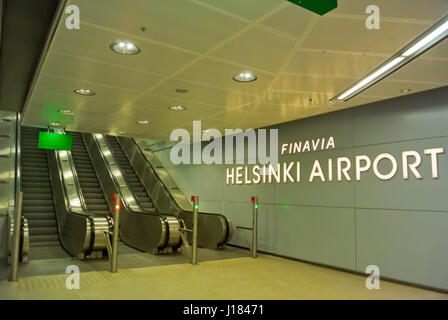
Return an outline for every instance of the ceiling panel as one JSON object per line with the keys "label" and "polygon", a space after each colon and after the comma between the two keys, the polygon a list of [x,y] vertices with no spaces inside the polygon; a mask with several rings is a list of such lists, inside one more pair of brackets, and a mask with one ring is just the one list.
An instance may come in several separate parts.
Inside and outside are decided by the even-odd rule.
{"label": "ceiling panel", "polygon": [[346,87],[355,81],[355,78],[337,77],[309,76],[310,75],[292,75],[286,74],[280,76],[274,83],[271,88],[272,90],[281,91],[309,92],[320,93],[326,93],[331,96],[333,96],[338,92]]}
{"label": "ceiling panel", "polygon": [[316,15],[311,12],[306,10],[294,4],[290,4],[272,15],[263,21],[262,24],[295,37],[298,38],[303,36],[310,22],[314,19],[316,19]]}
{"label": "ceiling panel", "polygon": [[254,27],[210,54],[212,56],[227,60],[253,68],[270,72],[276,72],[280,67],[288,56],[296,43],[295,41],[272,32],[256,27]]}
{"label": "ceiling panel", "polygon": [[372,69],[384,61],[386,58],[362,54],[341,53],[335,52],[329,52],[322,50],[312,50],[308,51],[304,50],[299,50],[283,73],[291,73],[330,77],[360,77],[368,70]]}
{"label": "ceiling panel", "polygon": [[[418,81],[429,82],[438,82],[442,84],[448,83],[448,60],[444,61],[430,60],[422,59],[418,59],[411,62],[403,68],[393,74],[389,77],[390,79],[401,80],[413,79],[418,74]],[[439,72],[444,69],[447,72]]]}
{"label": "ceiling panel", "polygon": [[232,80],[234,76],[249,69],[247,66],[242,66],[214,60],[210,59],[203,59],[187,68],[177,75],[178,78],[211,85],[225,89],[239,91],[243,93],[259,96],[264,94],[267,89],[274,78],[273,74],[258,71],[254,73],[258,76],[258,80],[250,83],[238,83]]}
{"label": "ceiling panel", "polygon": [[[146,108],[150,110],[159,110],[163,112],[167,112],[170,114],[189,114],[194,113],[198,116],[206,116],[210,113],[219,112],[225,111],[227,109],[219,106],[210,105],[198,102],[193,102],[183,99],[175,97],[165,96],[159,95],[152,93],[147,93],[136,100],[131,104],[137,108]],[[185,111],[172,111],[168,109],[168,107],[181,105],[187,108]]]}
{"label": "ceiling panel", "polygon": [[436,58],[441,59],[448,60],[448,41],[445,40],[429,50],[424,56],[426,58]]}
{"label": "ceiling panel", "polygon": [[327,106],[331,105],[329,100],[333,97],[326,93],[300,92],[271,91],[265,96],[261,100],[261,102],[276,104],[284,106],[294,106],[299,107],[312,106]]}
{"label": "ceiling panel", "polygon": [[[182,99],[186,103],[185,107],[187,107],[195,102],[200,102],[224,108],[230,110],[244,104],[250,103],[256,99],[256,97],[236,91],[230,91],[208,86],[176,79],[171,79],[154,89],[151,93],[153,93],[168,96],[177,99]],[[177,89],[185,89],[189,91],[186,93],[179,93],[175,91]]]}
{"label": "ceiling panel", "polygon": [[[425,30],[447,12],[448,2],[435,0],[422,1],[410,0],[341,0],[338,9],[324,16],[319,16],[284,0],[136,0],[132,2],[119,0],[74,0],[68,2],[80,5],[82,22],[80,30],[70,31],[65,28],[65,19],[61,20],[42,69],[39,74],[26,109],[24,124],[45,126],[52,121],[59,121],[72,130],[89,131],[105,131],[127,136],[169,139],[170,131],[179,128],[191,129],[193,119],[203,121],[203,128],[256,128],[330,112],[402,95],[401,89],[412,89],[411,93],[447,85],[448,47],[446,41],[386,79],[347,102],[329,101],[333,96],[355,82]],[[377,3],[383,13],[380,30],[368,30],[365,26],[365,6]],[[111,43],[119,40],[133,41],[142,51],[138,56],[124,56],[112,52],[109,47]],[[235,75],[251,70],[258,78],[254,83],[238,83],[232,79]],[[73,93],[76,88],[89,88],[98,94],[93,97],[82,97]],[[62,108],[71,109],[77,113],[71,118],[57,113]],[[188,109],[181,112],[169,111],[168,106],[183,105]],[[150,120],[153,124],[146,126],[136,125],[138,120]],[[179,93],[174,89],[188,89],[187,93]]]}
{"label": "ceiling panel", "polygon": [[47,74],[57,75],[75,80],[86,81],[123,89],[138,91],[144,91],[149,87],[154,85],[165,78],[155,74],[142,72],[137,70],[131,70],[115,65],[109,65],[96,63],[92,61],[82,59],[72,56],[50,53],[47,58],[44,67]]}
{"label": "ceiling panel", "polygon": [[[102,101],[106,103],[117,104],[126,104],[140,93],[136,91],[112,87],[102,84],[94,83],[87,81],[81,81],[68,78],[57,75],[50,75],[42,73],[39,78],[34,90],[39,91],[43,91],[51,93],[59,93],[68,96],[72,96],[76,95],[73,90],[81,88],[88,88],[92,90],[97,94],[88,98],[91,100],[98,101]],[[34,93],[32,97],[34,99]]]}
{"label": "ceiling panel", "polygon": [[[191,53],[175,49],[168,46],[164,46],[114,32],[86,25],[82,25],[81,30],[68,30],[63,26],[58,29],[56,38],[52,45],[52,50],[82,57],[86,57],[111,64],[149,72],[164,74],[170,74],[194,59],[197,56]],[[130,40],[143,50],[140,54],[133,56],[125,56],[115,53],[110,49],[110,45],[115,42],[122,40]]]}
{"label": "ceiling panel", "polygon": [[[117,115],[120,118],[132,119],[130,121],[146,120],[150,120],[154,123],[161,121],[169,122],[171,121],[180,123],[188,121],[199,120],[218,114],[224,110],[217,109],[207,106],[195,104],[190,106],[187,110],[181,112],[177,111],[170,111],[167,107],[149,106],[135,105],[122,108]],[[168,99],[161,97],[157,97],[154,99],[164,103],[168,101]]]}
{"label": "ceiling panel", "polygon": [[329,109],[322,106],[316,105],[312,105],[302,104],[304,105],[296,104],[282,104],[266,103],[257,103],[251,104],[247,106],[243,109],[245,112],[249,112],[258,117],[259,114],[284,117],[289,117],[294,116],[299,117],[310,112],[324,111],[324,110],[328,111]]}
{"label": "ceiling panel", "polygon": [[383,95],[391,98],[409,94],[401,92],[401,90],[406,89],[411,89],[410,93],[414,93],[428,90],[444,86],[443,84],[438,85],[436,84],[429,84],[429,83],[410,81],[384,80],[367,89],[364,93],[366,95],[373,95],[371,96]]}
{"label": "ceiling panel", "polygon": [[[115,29],[133,36],[150,39],[197,52],[204,52],[225,39],[246,25],[246,23],[218,12],[212,11],[184,0],[151,0],[133,0],[131,6],[128,1],[118,0],[77,0],[72,2],[79,5],[82,15],[82,20],[109,28]],[[82,10],[88,6],[88,10]],[[142,31],[143,26],[146,30]]]}
{"label": "ceiling panel", "polygon": [[240,16],[252,20],[256,20],[267,14],[272,10],[278,7],[281,7],[285,5],[285,0],[243,0],[245,1],[237,0],[197,0],[197,2],[223,10],[230,13],[234,15]]}
{"label": "ceiling panel", "polygon": [[381,29],[377,30],[370,30],[365,27],[365,20],[353,19],[346,19],[327,17],[318,20],[303,44],[302,48],[364,53],[379,53],[391,55],[408,43],[418,35],[427,29],[428,25],[404,23],[382,22]]}

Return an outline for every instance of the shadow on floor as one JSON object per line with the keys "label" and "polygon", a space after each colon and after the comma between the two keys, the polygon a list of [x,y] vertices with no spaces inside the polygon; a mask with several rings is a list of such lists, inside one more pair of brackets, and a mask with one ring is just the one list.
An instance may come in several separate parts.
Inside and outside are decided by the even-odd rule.
{"label": "shadow on floor", "polygon": [[[110,263],[108,259],[88,260],[79,260],[66,254],[60,255],[56,258],[46,258],[50,256],[40,252],[39,255],[43,259],[32,259],[30,254],[30,261],[26,264],[19,265],[18,277],[25,277],[60,274],[64,274],[68,265],[75,265],[79,267],[81,273],[93,271],[102,271],[109,270]],[[161,255],[154,255],[136,250],[120,243],[119,248],[118,268],[125,269],[177,264],[190,263],[190,258],[184,247],[180,253]],[[228,245],[225,249],[218,250],[214,250],[198,248],[198,262],[227,259],[242,257],[249,257],[250,251]],[[0,280],[8,280],[8,269],[5,262],[0,262]]]}

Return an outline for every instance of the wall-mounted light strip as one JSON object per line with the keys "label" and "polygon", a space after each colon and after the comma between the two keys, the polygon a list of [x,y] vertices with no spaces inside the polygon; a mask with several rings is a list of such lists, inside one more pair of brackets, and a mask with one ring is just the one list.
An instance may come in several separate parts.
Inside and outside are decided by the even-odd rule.
{"label": "wall-mounted light strip", "polygon": [[341,93],[330,100],[340,100],[347,101],[367,89],[405,65],[444,39],[448,36],[448,14],[430,28],[382,64],[367,74],[359,81],[352,85]]}

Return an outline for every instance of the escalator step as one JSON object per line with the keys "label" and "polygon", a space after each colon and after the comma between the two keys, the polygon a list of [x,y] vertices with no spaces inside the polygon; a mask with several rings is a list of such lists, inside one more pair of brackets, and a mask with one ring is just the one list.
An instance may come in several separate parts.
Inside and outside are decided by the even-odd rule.
{"label": "escalator step", "polygon": [[83,194],[85,199],[85,200],[92,199],[100,199],[104,200],[104,197],[102,193],[85,193]]}
{"label": "escalator step", "polygon": [[25,202],[29,200],[49,200],[53,201],[53,198],[51,194],[44,194],[28,193],[24,192],[23,197],[23,201]]}
{"label": "escalator step", "polygon": [[22,179],[23,182],[40,182],[49,183],[50,181],[49,177],[44,177],[28,176],[24,176]]}
{"label": "escalator step", "polygon": [[30,243],[45,242],[56,242],[58,241],[58,237],[57,234],[53,234],[49,235],[30,235],[29,240],[30,238]]}
{"label": "escalator step", "polygon": [[85,187],[87,188],[82,188],[82,191],[84,195],[89,194],[102,194],[102,190],[99,188],[91,188]]}
{"label": "escalator step", "polygon": [[88,210],[99,211],[104,211],[108,210],[108,206],[106,204],[102,205],[98,205],[94,204],[95,205],[88,205]]}
{"label": "escalator step", "polygon": [[56,222],[54,218],[54,215],[52,215],[51,219],[42,219],[42,218],[34,220],[29,220],[28,218],[28,224],[31,229],[34,228],[45,228],[52,227],[56,228],[57,226]]}
{"label": "escalator step", "polygon": [[80,182],[91,183],[97,183],[97,179],[93,178],[95,177],[90,177],[78,176]]}
{"label": "escalator step", "polygon": [[28,172],[23,170],[22,172],[26,174],[24,174],[24,178],[27,177],[37,177],[48,178],[48,173],[44,171],[30,171]]}
{"label": "escalator step", "polygon": [[95,199],[89,198],[91,199],[85,199],[85,201],[88,206],[98,204],[102,205],[106,205],[106,203],[104,199],[104,198],[99,199]]}
{"label": "escalator step", "polygon": [[24,193],[25,194],[51,194],[51,188],[49,187],[41,188],[43,187],[38,188],[34,187],[28,187],[24,186],[23,185],[22,190]]}
{"label": "escalator step", "polygon": [[23,181],[23,187],[30,188],[47,188],[47,189],[51,188],[51,186],[50,182],[31,182]]}
{"label": "escalator step", "polygon": [[145,192],[135,192],[136,197],[138,198],[143,197],[141,198],[148,197],[148,194]]}
{"label": "escalator step", "polygon": [[51,212],[46,212],[48,213],[37,213],[27,214],[26,217],[28,221],[28,222],[35,221],[45,221],[52,220],[56,223],[55,217],[55,213]]}
{"label": "escalator step", "polygon": [[60,245],[58,240],[56,238],[56,241],[47,241],[31,242],[30,240],[30,247],[34,248],[41,247],[59,247]]}
{"label": "escalator step", "polygon": [[57,227],[32,227],[34,228],[30,228],[30,237],[35,236],[45,236],[56,235],[57,237]]}
{"label": "escalator step", "polygon": [[31,205],[28,203],[24,203],[22,210],[24,214],[31,215],[35,213],[45,213],[52,212],[54,211],[54,207],[49,205],[45,206],[37,206]]}
{"label": "escalator step", "polygon": [[83,181],[80,182],[81,188],[100,188],[100,187],[99,183],[95,182],[96,183],[88,182],[81,182]]}
{"label": "escalator step", "polygon": [[37,199],[25,199],[23,202],[24,209],[26,205],[27,208],[31,206],[40,208],[41,207],[53,207],[53,199],[43,199],[39,198]]}

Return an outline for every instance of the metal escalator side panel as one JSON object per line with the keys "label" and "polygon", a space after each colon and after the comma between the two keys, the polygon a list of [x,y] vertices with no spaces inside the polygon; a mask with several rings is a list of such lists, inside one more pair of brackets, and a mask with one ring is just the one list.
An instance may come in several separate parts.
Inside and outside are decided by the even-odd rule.
{"label": "metal escalator side panel", "polygon": [[[120,236],[125,243],[130,246],[140,250],[153,253],[166,247],[168,241],[167,236],[169,228],[164,218],[160,214],[141,212],[136,212],[127,207],[127,203],[122,199],[121,203],[120,220]],[[114,209],[114,203],[112,200],[112,195],[121,193],[120,187],[115,180],[106,160],[92,134],[82,134],[82,136],[96,172],[111,213]]]}
{"label": "metal escalator side panel", "polygon": [[[165,239],[165,247],[178,248],[181,244],[181,238],[179,228],[181,227],[181,223],[177,217],[163,214],[155,207],[149,194],[142,184],[126,155],[120,145],[116,137],[112,136],[103,136],[103,139],[99,140],[96,136],[95,139],[99,144],[103,143],[100,147],[104,153],[111,153],[107,160],[111,168],[110,162],[113,162],[113,167],[121,172],[121,182],[127,186],[125,190],[136,200],[131,202],[135,205],[139,205],[139,210],[143,211],[156,210],[157,214],[161,216],[165,223],[163,232],[166,234]],[[120,184],[120,182],[117,178],[117,182]],[[122,189],[124,186],[120,185]]]}
{"label": "metal escalator side panel", "polygon": [[[156,207],[162,212],[166,212],[178,216],[183,211],[192,211],[192,206],[188,202],[184,202],[182,207],[173,199],[173,195],[169,192],[167,187],[163,183],[158,174],[148,161],[134,142],[133,139],[120,137],[118,140],[123,150],[127,156],[132,166],[140,180],[151,197]],[[186,197],[181,193],[179,199],[181,200]]]}
{"label": "metal escalator side panel", "polygon": [[[203,248],[207,248],[215,250],[221,247],[227,243],[229,229],[226,217],[222,215],[202,214],[198,214],[198,246]],[[191,212],[187,212],[183,211],[180,216],[185,223],[187,228],[191,228],[193,224],[193,216]],[[191,240],[191,235],[189,235],[188,239]]]}
{"label": "metal escalator side panel", "polygon": [[50,173],[50,178],[53,192],[53,196],[56,213],[58,230],[61,243],[64,249],[72,255],[76,257],[83,253],[91,251],[92,234],[91,229],[91,223],[88,217],[79,214],[71,213],[67,208],[66,201],[66,197],[64,193],[64,189],[62,173],[59,169],[55,152],[49,152],[48,156]]}
{"label": "metal escalator side panel", "polygon": [[[120,137],[118,140],[128,158],[141,181],[150,194],[156,206],[164,211],[178,216],[184,220],[187,228],[191,228],[193,223],[192,218],[192,207],[187,198],[177,186],[167,171],[162,165],[155,155],[150,151],[141,149],[135,140],[131,138]],[[198,221],[198,246],[206,248],[216,249],[222,247],[231,240],[232,233],[232,226],[231,222],[228,218],[221,214],[199,212]]]}

